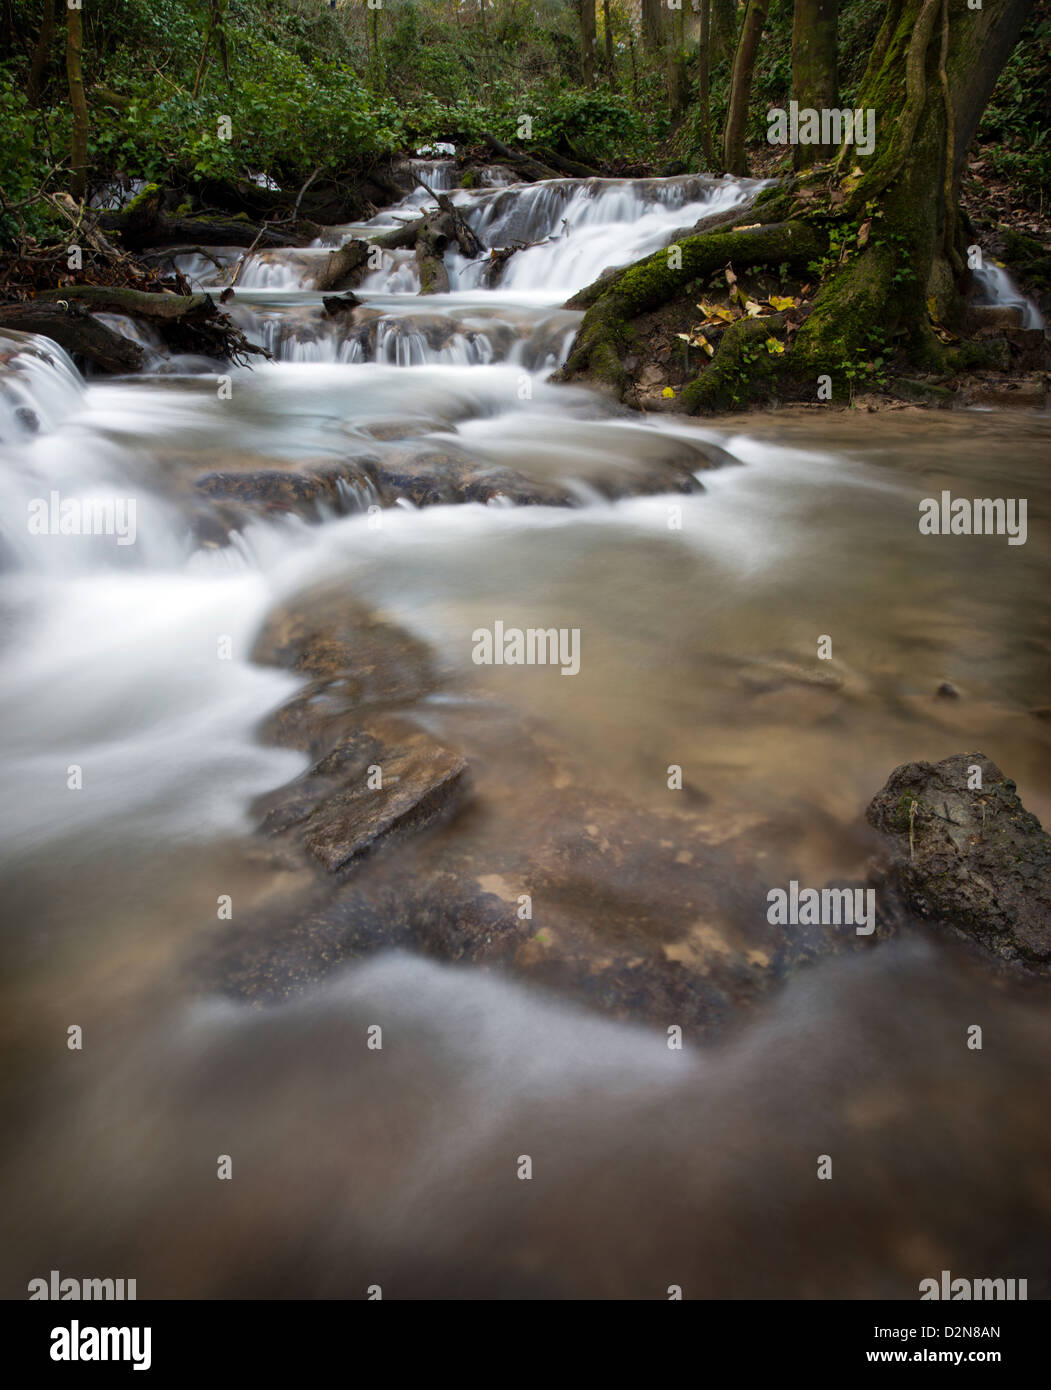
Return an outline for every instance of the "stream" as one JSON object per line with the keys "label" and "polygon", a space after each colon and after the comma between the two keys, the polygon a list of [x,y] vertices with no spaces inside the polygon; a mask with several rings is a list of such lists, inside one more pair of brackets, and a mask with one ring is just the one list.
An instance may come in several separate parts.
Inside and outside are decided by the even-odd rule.
{"label": "stream", "polygon": [[[457,188],[451,161],[416,162],[429,187],[448,192],[487,247],[523,242],[492,286],[487,262],[448,253],[449,293],[421,297],[412,252],[395,252],[361,284],[354,313],[327,315],[309,276],[333,245],[393,228],[429,201],[421,188],[368,224],[332,227],[316,248],[252,254],[227,310],[276,360],[239,369],[161,353],[141,378],[89,380],[48,340],[0,339],[0,721],[5,1235],[0,1293],[19,1299],[34,1276],[136,1277],[139,1297],[387,1297],[665,1297],[911,1298],[927,1276],[1028,1277],[1030,1298],[1050,1296],[1051,1144],[1040,1102],[1051,1080],[1051,1026],[1039,995],[990,972],[950,942],[921,934],[827,950],[805,966],[765,917],[770,886],[862,881],[879,845],[863,811],[897,765],[980,749],[1015,780],[1026,808],[1051,823],[1051,489],[1046,415],[1001,411],[776,412],[709,422],[630,412],[586,390],[551,383],[583,316],[560,306],[605,269],[653,252],[702,217],[746,204],[757,181],[689,177]],[[467,791],[446,816],[377,850],[336,882],[258,836],[260,803],[310,770],[309,752],[263,735],[307,676],[252,657],[275,612],[313,608],[351,604],[388,624],[413,680],[370,698],[367,718],[414,731],[467,760]],[[314,516],[278,509],[203,540],[194,480],[338,465],[339,488]],[[377,493],[375,469],[430,458],[559,491],[562,505],[516,505],[513,495],[431,506]],[[918,504],[941,493],[1028,499],[1028,537],[921,535]],[[475,663],[476,632],[501,625],[578,633],[579,666]],[[124,535],[35,532],[23,518],[52,494],[129,519]],[[449,944],[482,911],[512,921],[524,893],[535,938],[509,952]],[[220,293],[242,251],[179,257],[194,284]],[[983,1025],[985,1051],[965,1046],[971,1024]],[[819,1155],[832,1155],[833,1181],[817,1180]]]}

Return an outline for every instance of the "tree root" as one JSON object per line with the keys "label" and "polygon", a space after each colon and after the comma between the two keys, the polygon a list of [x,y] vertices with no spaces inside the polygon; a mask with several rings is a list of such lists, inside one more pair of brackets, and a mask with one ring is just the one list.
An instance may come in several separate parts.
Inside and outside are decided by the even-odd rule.
{"label": "tree root", "polygon": [[567,363],[555,379],[566,381],[586,378],[608,387],[622,400],[630,394],[630,382],[622,363],[633,334],[630,320],[688,293],[696,281],[704,281],[730,263],[738,271],[762,265],[774,267],[784,264],[804,272],[808,263],[821,257],[827,244],[819,231],[801,220],[707,233],[678,242],[679,257],[671,246],[636,264],[600,280],[571,299],[566,307],[588,309]]}

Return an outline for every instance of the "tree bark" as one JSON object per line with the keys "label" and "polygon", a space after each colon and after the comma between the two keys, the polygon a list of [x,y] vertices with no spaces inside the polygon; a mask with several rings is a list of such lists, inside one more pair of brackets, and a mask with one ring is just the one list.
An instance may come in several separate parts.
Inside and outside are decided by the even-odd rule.
{"label": "tree bark", "polygon": [[[838,20],[839,0],[795,0],[792,37],[792,95],[800,109],[807,108],[818,110],[835,108],[838,103]],[[836,152],[832,146],[796,144],[793,150],[794,167],[801,169],[829,159]]]}
{"label": "tree bark", "polygon": [[711,127],[710,94],[710,74],[712,43],[711,28],[712,6],[711,0],[700,0],[700,38],[698,80],[698,100],[700,127],[700,135],[706,168],[713,172],[715,167],[715,155]]}
{"label": "tree bark", "polygon": [[641,0],[641,22],[643,47],[652,52],[656,52],[662,47],[663,41],[662,9],[661,0]]}
{"label": "tree bark", "polygon": [[769,7],[769,0],[750,0],[735,57],[723,145],[723,161],[726,171],[733,175],[742,176],[748,174],[744,143],[750,94],[756,56]]}
{"label": "tree bark", "polygon": [[585,86],[594,86],[595,76],[596,27],[595,0],[577,0],[579,11],[581,46],[581,63],[582,81]]}
{"label": "tree bark", "polygon": [[34,50],[26,88],[27,99],[34,107],[39,103],[43,75],[49,56],[54,33],[54,18],[55,0],[44,0],[43,13],[39,35]]}
{"label": "tree bark", "polygon": [[603,0],[603,22],[606,72],[608,77],[612,81],[614,69],[614,52],[612,26],[612,20],[610,8],[610,0]]}
{"label": "tree bark", "polygon": [[68,9],[66,54],[67,74],[72,117],[71,160],[72,171],[70,186],[71,195],[79,202],[84,200],[86,189],[88,128],[88,111],[82,72],[82,51],[83,43],[81,9]]}
{"label": "tree bark", "polygon": [[685,44],[685,6],[690,0],[683,0],[680,8],[672,13],[671,31],[673,40],[668,53],[668,82],[670,115],[674,121],[678,119],[685,113],[687,80]]}
{"label": "tree bark", "polygon": [[737,0],[711,0],[712,63],[732,59],[737,45]]}

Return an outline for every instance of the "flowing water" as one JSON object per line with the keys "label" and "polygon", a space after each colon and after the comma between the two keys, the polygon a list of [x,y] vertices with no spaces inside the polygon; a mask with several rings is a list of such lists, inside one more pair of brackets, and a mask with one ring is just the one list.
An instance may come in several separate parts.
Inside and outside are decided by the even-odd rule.
{"label": "flowing water", "polygon": [[[513,186],[452,193],[487,246],[521,243],[495,287],[484,264],[449,254],[450,294],[420,298],[411,256],[397,254],[359,290],[363,307],[333,321],[305,282],[331,244],[398,224],[428,200],[422,189],[366,227],[335,228],[316,249],[253,255],[240,277],[231,312],[278,360],[234,372],[229,394],[217,389],[216,364],[161,355],[151,376],[86,383],[53,343],[6,339],[0,390],[0,766],[3,770],[5,1205],[3,1294],[19,1297],[34,1276],[137,1277],[139,1296],[386,1296],[664,1296],[911,1297],[927,1275],[1026,1277],[1046,1297],[1051,1184],[1046,1113],[1051,1031],[1040,997],[990,974],[951,944],[921,935],[823,961],[772,987],[744,1021],[670,1050],[663,1018],[594,1013],[565,991],[414,953],[412,931],[392,948],[313,961],[307,986],[255,1009],[232,995],[217,967],[225,934],[274,900],[274,868],[259,852],[254,801],[307,769],[307,756],[260,737],[262,724],[303,682],[249,658],[256,635],[275,608],[322,590],[370,608],[429,647],[439,678],[407,713],[471,765],[471,802],[462,812],[360,867],[362,892],[392,870],[426,903],[462,864],[501,897],[534,888],[534,914],[560,947],[595,965],[616,952],[699,962],[751,941],[750,970],[775,955],[764,888],[862,877],[876,845],[863,808],[898,763],[981,749],[1015,779],[1027,807],[1051,820],[1048,419],[994,412],[821,417],[803,410],[710,424],[623,413],[587,392],[548,383],[581,319],[562,304],[603,270],[654,250],[704,215],[744,204],[754,184],[678,179]],[[220,546],[198,542],[176,485],[211,469],[296,468],[391,449],[447,452],[569,489],[575,507],[484,505],[376,508],[363,481],[315,525],[291,515],[250,523]],[[919,534],[918,503],[940,494],[1028,498],[1028,541]],[[472,663],[472,633],[495,624],[580,630],[580,671]],[[36,534],[24,518],[54,494],[135,522],[120,535]],[[677,911],[668,866],[714,896],[692,929],[662,945],[662,913]],[[630,495],[646,470],[686,458],[704,491]],[[241,251],[181,259],[198,282],[220,288]],[[583,841],[615,836],[617,866],[596,869]],[[452,189],[451,164],[417,165],[431,188]],[[990,1041],[977,1055],[965,1043],[975,1021]],[[233,898],[235,923],[216,919],[221,896]],[[816,1180],[821,1154],[832,1155],[833,1182]],[[682,767],[685,793],[668,790],[669,766]],[[367,1028],[379,1023],[384,1049],[366,1048]],[[231,1157],[233,1181],[217,1180],[218,1156]]]}

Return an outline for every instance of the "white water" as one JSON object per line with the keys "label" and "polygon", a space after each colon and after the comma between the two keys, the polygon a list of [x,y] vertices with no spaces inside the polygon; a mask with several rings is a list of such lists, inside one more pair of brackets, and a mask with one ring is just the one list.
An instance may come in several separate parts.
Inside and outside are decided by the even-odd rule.
{"label": "white water", "polygon": [[[916,532],[916,498],[946,483],[1045,499],[1046,432],[987,418],[714,426],[615,414],[592,394],[548,384],[580,317],[559,307],[573,290],[751,191],[741,184],[685,180],[547,185],[455,195],[486,242],[545,241],[514,256],[498,289],[478,289],[481,268],[449,256],[455,290],[419,299],[407,256],[375,275],[350,323],[330,323],[302,282],[310,255],[271,252],[251,259],[233,302],[243,326],[280,352],[280,362],[234,371],[232,399],[219,399],[214,373],[88,383],[54,344],[10,340],[0,383],[0,643],[0,811],[11,920],[2,941],[13,969],[3,1012],[15,1039],[10,1214],[3,1292],[23,1297],[26,1279],[54,1267],[140,1276],[140,1294],[357,1296],[374,1279],[420,1293],[660,1296],[675,1281],[692,1294],[912,1297],[931,1260],[987,1274],[1027,1273],[1047,1220],[1003,1175],[1032,1174],[1046,1148],[1035,1109],[1003,1100],[1047,1087],[1047,1023],[924,945],[813,971],[728,1051],[669,1050],[662,1030],[606,1020],[492,974],[389,954],[338,971],[298,1002],[260,1013],[206,996],[183,978],[184,951],[223,940],[216,898],[233,893],[236,926],[252,920],[251,799],[302,771],[306,757],[261,744],[257,728],[299,682],[248,660],[253,637],[274,605],[328,581],[426,640],[452,684],[413,713],[468,748],[478,795],[465,837],[491,826],[529,849],[533,825],[515,807],[547,773],[530,749],[555,748],[601,814],[611,787],[645,813],[665,814],[667,763],[681,762],[721,832],[757,824],[753,858],[771,874],[801,863],[814,880],[861,874],[872,844],[858,824],[861,808],[896,763],[979,745],[1017,777],[1032,809],[1051,810],[1051,749],[1033,707],[1045,700],[1048,549],[1036,533],[1023,551],[932,545]],[[311,527],[293,517],[252,524],[223,550],[195,543],[177,489],[206,471],[336,460],[386,448],[451,450],[572,486],[581,507],[393,507],[377,529],[360,512]],[[585,662],[577,681],[471,668],[470,631],[495,616],[583,629]],[[603,502],[597,484],[717,440],[745,465],[702,473],[705,494]],[[136,501],[136,539],[29,533],[27,505],[55,490],[68,500]],[[818,633],[833,633],[843,695],[804,689],[751,694],[740,672],[808,661]],[[581,892],[612,936],[647,906],[600,877]],[[235,1199],[221,1209],[200,1198],[201,1171],[235,1151]],[[979,1008],[997,1042],[976,1082],[972,1055],[954,1039]],[[90,1044],[71,1083],[61,1039],[70,1020],[84,1021]],[[814,1193],[813,1154],[844,1155],[831,1199]],[[526,1214],[512,1161],[535,1154],[538,1200]],[[378,1019],[391,1042],[383,1055],[350,1050]],[[207,257],[186,264],[203,283],[220,283]],[[931,698],[944,678],[965,691],[959,703]],[[420,189],[372,228],[425,204]],[[422,176],[449,188],[449,166],[433,161]],[[546,744],[527,743],[518,731],[541,723]]]}
{"label": "white water", "polygon": [[1004,267],[988,262],[981,268],[972,272],[979,287],[979,294],[976,303],[1017,308],[1020,314],[1020,326],[1025,329],[1043,329],[1045,325],[1043,317],[1036,305],[1019,291],[1008,271]]}

